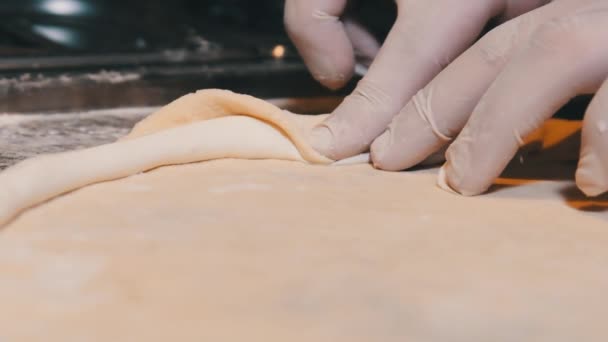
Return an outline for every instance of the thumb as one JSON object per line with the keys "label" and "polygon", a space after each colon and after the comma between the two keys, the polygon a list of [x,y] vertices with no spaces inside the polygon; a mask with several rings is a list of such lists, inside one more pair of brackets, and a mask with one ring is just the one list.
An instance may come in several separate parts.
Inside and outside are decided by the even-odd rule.
{"label": "thumb", "polygon": [[337,89],[345,85],[353,75],[355,61],[353,48],[340,17],[345,9],[347,0],[286,0],[284,18],[286,29],[288,34],[295,45],[314,78],[327,87],[333,89]]}

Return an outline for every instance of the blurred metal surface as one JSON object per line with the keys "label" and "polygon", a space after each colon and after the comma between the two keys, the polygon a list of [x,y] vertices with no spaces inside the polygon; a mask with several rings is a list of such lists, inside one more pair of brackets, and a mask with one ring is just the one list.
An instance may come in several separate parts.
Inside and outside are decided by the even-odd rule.
{"label": "blurred metal surface", "polygon": [[[186,93],[203,88],[223,88],[264,98],[275,97],[310,97],[336,95],[318,85],[308,74],[304,66],[298,61],[270,61],[248,61],[221,62],[203,65],[157,66],[146,66],[98,71],[92,71],[61,73],[27,73],[11,78],[0,79],[0,112],[52,112],[75,111],[108,108],[162,105]],[[340,92],[345,93],[349,88]]]}
{"label": "blurred metal surface", "polygon": [[[345,94],[352,90],[355,81],[340,92],[335,93],[321,87],[310,76],[284,31],[282,18],[283,0],[246,1],[242,0],[178,0],[169,2],[157,0],[146,1],[136,0],[9,0],[0,2],[0,112],[61,112],[123,107],[162,105],[186,93],[203,88],[223,88],[260,97],[309,97]],[[272,53],[278,46],[282,52],[280,57]]]}

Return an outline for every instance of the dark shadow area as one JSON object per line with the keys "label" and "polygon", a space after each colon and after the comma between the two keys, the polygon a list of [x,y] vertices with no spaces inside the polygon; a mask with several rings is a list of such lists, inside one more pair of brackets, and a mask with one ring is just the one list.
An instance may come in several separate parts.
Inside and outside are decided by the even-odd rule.
{"label": "dark shadow area", "polygon": [[503,191],[530,184],[542,181],[573,181],[577,167],[581,133],[576,131],[554,145],[544,149],[540,142],[530,144],[523,147],[511,161],[492,187],[488,190],[488,194],[499,194]]}
{"label": "dark shadow area", "polygon": [[601,195],[597,197],[589,197],[580,191],[577,187],[573,185],[569,185],[560,189],[560,194],[564,199],[565,201],[570,207],[581,211],[599,213],[608,212],[608,193]]}
{"label": "dark shadow area", "polygon": [[[545,145],[549,141],[549,146],[542,147],[540,143],[526,146],[519,151],[517,155],[509,164],[501,176],[489,190],[488,193],[496,197],[502,197],[528,199],[548,199],[555,198],[560,199],[570,208],[583,212],[595,214],[601,214],[608,213],[608,194],[590,198],[577,188],[574,182],[578,162],[581,139],[581,131],[575,126],[559,131],[560,126],[554,126],[559,130],[545,132]],[[608,218],[606,215],[602,215],[601,218]]]}
{"label": "dark shadow area", "polygon": [[570,180],[574,179],[577,163],[576,161],[548,162],[530,161],[522,163],[517,160],[513,160],[501,175],[501,178],[507,179],[530,180]]}
{"label": "dark shadow area", "polygon": [[577,131],[562,140],[558,143],[546,149],[542,149],[542,146],[536,144],[531,146],[524,147],[509,164],[501,176],[501,178],[512,178],[530,180],[572,180],[576,171],[580,149],[581,135],[581,131]]}

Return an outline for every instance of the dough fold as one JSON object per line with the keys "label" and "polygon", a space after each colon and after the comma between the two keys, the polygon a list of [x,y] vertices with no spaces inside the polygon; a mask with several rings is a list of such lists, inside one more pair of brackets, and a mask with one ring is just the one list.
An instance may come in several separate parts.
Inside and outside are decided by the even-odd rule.
{"label": "dough fold", "polygon": [[128,135],[114,143],[81,150],[38,156],[19,163],[0,173],[0,226],[4,225],[25,209],[87,185],[118,179],[166,165],[182,164],[223,158],[262,159],[279,159],[299,161],[317,164],[327,164],[334,162],[315,151],[307,141],[308,130],[323,120],[324,116],[309,116],[290,113],[260,99],[223,90],[209,89],[186,95],[176,100],[139,122]]}

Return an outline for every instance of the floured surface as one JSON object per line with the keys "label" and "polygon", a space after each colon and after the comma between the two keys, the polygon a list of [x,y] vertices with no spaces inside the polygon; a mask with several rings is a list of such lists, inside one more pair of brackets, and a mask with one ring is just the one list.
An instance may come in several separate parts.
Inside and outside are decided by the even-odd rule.
{"label": "floured surface", "polygon": [[54,153],[90,147],[112,142],[128,133],[133,125],[152,112],[153,108],[142,107],[114,110],[103,110],[92,112],[86,112],[63,114],[0,114],[0,171],[22,160],[45,153]]}
{"label": "floured surface", "polygon": [[[569,182],[531,182],[524,186],[503,187],[487,197],[463,198],[435,189],[435,172],[383,173],[366,165],[339,167],[309,166],[298,162],[223,160],[166,168],[116,181],[98,184],[68,194],[23,214],[0,234],[0,300],[2,304],[0,340],[124,341],[128,340],[295,341],[606,341],[608,334],[605,318],[608,314],[608,202],[601,199],[590,201],[578,196]],[[571,208],[592,205],[596,212],[590,215]]]}

